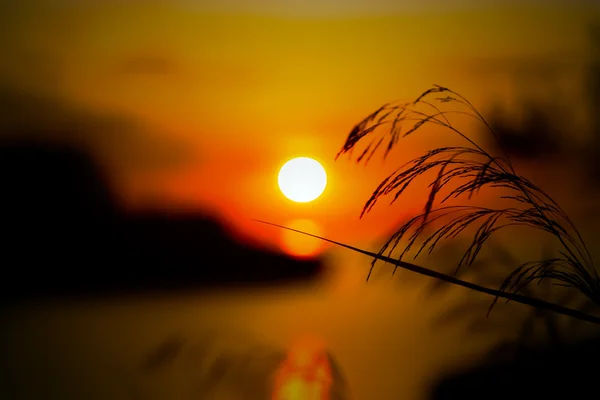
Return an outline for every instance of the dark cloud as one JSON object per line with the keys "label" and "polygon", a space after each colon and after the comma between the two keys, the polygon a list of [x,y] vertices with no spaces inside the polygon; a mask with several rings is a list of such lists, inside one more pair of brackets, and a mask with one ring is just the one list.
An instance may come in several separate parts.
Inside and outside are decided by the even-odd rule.
{"label": "dark cloud", "polygon": [[[196,156],[187,144],[174,140],[168,132],[161,132],[130,117],[97,108],[93,109],[66,98],[64,89],[65,67],[74,50],[90,10],[91,3],[82,8],[63,2],[56,2],[45,0],[26,0],[21,2],[1,2],[0,7],[0,46],[3,50],[3,55],[0,59],[0,136],[4,139],[15,136],[21,138],[27,135],[28,139],[61,141],[82,146],[101,156],[107,162],[114,164],[121,171],[174,168],[193,160]],[[142,52],[117,63],[120,71],[129,74],[150,74],[154,76],[174,73],[178,66],[162,55]]]}
{"label": "dark cloud", "polygon": [[91,110],[63,100],[59,96],[32,92],[6,83],[0,86],[0,134],[3,139],[20,138],[65,142],[83,147],[99,155],[107,162],[112,163],[119,168],[129,171],[168,169],[181,167],[189,162],[196,161],[196,154],[186,143],[176,140],[167,132],[161,132],[150,128],[132,118],[98,110]]}
{"label": "dark cloud", "polygon": [[174,62],[166,57],[156,54],[137,54],[129,57],[117,66],[117,70],[119,73],[141,75],[157,75],[161,76],[166,75],[174,75],[179,69],[178,65]]}

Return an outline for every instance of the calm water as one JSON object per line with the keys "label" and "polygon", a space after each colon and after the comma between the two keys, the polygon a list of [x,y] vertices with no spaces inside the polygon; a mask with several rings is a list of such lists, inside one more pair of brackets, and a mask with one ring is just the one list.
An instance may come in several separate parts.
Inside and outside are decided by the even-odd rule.
{"label": "calm water", "polygon": [[[448,314],[454,305],[469,301],[477,305],[473,313],[484,313],[490,299],[458,289],[430,293],[431,281],[401,273],[396,281],[389,279],[389,270],[380,270],[371,284],[364,283],[369,260],[344,251],[335,251],[328,257],[333,271],[329,278],[311,287],[299,287],[276,290],[226,292],[208,295],[190,293],[177,296],[151,296],[82,304],[36,304],[4,316],[2,323],[2,378],[0,388],[2,398],[53,399],[185,399],[198,398],[194,388],[199,378],[193,357],[180,354],[171,364],[149,375],[140,367],[150,353],[167,340],[177,340],[187,344],[181,349],[184,353],[204,345],[202,337],[209,329],[231,334],[230,345],[241,346],[257,341],[283,351],[299,337],[308,333],[322,338],[339,363],[354,399],[425,399],[427,389],[444,372],[472,363],[501,338],[509,338],[515,335],[515,324],[527,309],[519,306],[504,306],[487,320],[475,324],[481,328],[478,332],[468,331],[469,314],[455,317],[450,323],[440,323],[440,317]],[[591,192],[582,193],[577,182],[564,173],[545,180],[549,167],[564,171],[564,167],[551,162],[540,169],[530,169],[533,180],[538,175],[539,184],[552,189],[577,221],[588,221],[581,226],[588,241],[596,238],[595,215],[591,210],[594,200]],[[588,243],[598,258],[597,243]]]}

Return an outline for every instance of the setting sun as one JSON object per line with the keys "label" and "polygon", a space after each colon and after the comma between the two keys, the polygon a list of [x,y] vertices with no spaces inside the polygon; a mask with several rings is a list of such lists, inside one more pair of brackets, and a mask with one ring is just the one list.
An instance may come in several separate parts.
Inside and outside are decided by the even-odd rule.
{"label": "setting sun", "polygon": [[300,157],[289,160],[281,167],[278,177],[278,184],[281,191],[287,198],[293,201],[301,203],[309,202],[318,198],[323,192],[327,184],[327,175],[322,165],[314,159],[306,157]]}

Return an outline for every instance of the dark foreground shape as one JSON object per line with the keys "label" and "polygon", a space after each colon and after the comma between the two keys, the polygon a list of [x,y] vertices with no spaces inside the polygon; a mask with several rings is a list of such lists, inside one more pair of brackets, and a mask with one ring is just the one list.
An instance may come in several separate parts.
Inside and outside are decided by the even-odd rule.
{"label": "dark foreground shape", "polygon": [[598,390],[598,379],[600,368],[598,361],[600,357],[600,338],[566,347],[527,352],[510,361],[495,363],[491,362],[486,365],[478,367],[447,377],[435,387],[430,398],[434,400],[457,399],[544,399],[556,398],[575,399],[596,398]]}
{"label": "dark foreground shape", "polygon": [[297,260],[279,254],[260,251],[236,242],[214,221],[201,215],[160,212],[135,215],[124,213],[116,206],[105,179],[88,156],[77,149],[55,145],[14,142],[0,142],[0,219],[1,223],[0,260],[3,275],[0,281],[0,296],[3,300],[52,296],[91,296],[135,293],[149,291],[261,286],[315,279],[322,268],[319,261]]}

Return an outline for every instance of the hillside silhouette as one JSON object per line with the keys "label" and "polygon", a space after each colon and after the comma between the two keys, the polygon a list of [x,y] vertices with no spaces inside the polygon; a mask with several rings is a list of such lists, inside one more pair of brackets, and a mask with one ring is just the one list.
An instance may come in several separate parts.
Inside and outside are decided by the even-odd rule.
{"label": "hillside silhouette", "polygon": [[518,399],[557,398],[561,396],[572,399],[588,397],[597,390],[597,368],[595,362],[600,354],[600,342],[597,338],[568,346],[546,347],[542,349],[523,351],[516,357],[500,361],[497,357],[490,356],[481,365],[447,376],[435,386],[430,396],[430,400],[461,399],[501,399],[514,398]]}
{"label": "hillside silhouette", "polygon": [[204,215],[164,211],[128,213],[119,208],[100,169],[86,152],[77,147],[29,140],[0,140],[0,180],[3,186],[0,201],[0,214],[3,238],[0,247],[0,261],[4,275],[1,281],[3,300],[53,296],[98,296],[149,291],[178,290],[271,285],[313,279],[321,269],[321,262],[314,260],[296,260],[280,254],[261,251],[239,243],[230,238],[216,221]]}

